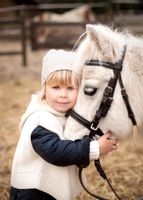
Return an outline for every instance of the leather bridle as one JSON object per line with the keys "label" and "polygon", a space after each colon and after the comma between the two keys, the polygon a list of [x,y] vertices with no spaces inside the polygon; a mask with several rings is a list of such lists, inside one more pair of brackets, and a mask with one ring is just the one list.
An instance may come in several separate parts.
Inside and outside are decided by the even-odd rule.
{"label": "leather bridle", "polygon": [[[121,89],[121,93],[125,103],[128,113],[128,115],[134,125],[136,125],[136,121],[131,107],[129,101],[128,96],[124,87],[121,75],[122,67],[123,67],[123,63],[127,47],[125,46],[124,48],[122,57],[117,63],[113,64],[113,63],[96,60],[89,60],[85,62],[85,65],[90,66],[96,66],[108,68],[112,69],[114,73],[114,77],[109,80],[108,84],[104,90],[102,99],[98,109],[92,122],[90,122],[71,109],[68,113],[68,114],[82,125],[88,129],[90,130],[89,138],[95,138],[95,135],[99,135],[99,136],[103,135],[102,131],[98,128],[100,120],[107,115],[108,112],[113,100],[113,97],[117,82],[118,80]],[[122,200],[121,199],[115,191],[107,177],[100,163],[100,160],[95,160],[94,162],[97,170],[103,179],[105,179],[114,193],[116,197],[120,200]],[[97,199],[102,200],[106,200],[108,199],[99,196],[90,192],[84,185],[82,179],[82,169],[84,168],[80,168],[79,171],[79,175],[80,181],[83,187],[86,191],[89,194]]]}

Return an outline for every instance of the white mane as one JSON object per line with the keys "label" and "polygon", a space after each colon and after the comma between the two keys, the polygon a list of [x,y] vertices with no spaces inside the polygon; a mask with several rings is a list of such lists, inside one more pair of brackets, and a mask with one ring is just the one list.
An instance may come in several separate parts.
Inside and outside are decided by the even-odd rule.
{"label": "white mane", "polygon": [[[127,48],[123,64],[123,68],[121,74],[125,88],[129,97],[129,101],[135,116],[139,130],[142,131],[143,127],[143,60],[143,40],[140,39],[128,34],[121,33],[114,31],[107,27],[102,25],[87,25],[87,35],[85,39],[79,47],[77,51],[77,59],[76,63],[77,69],[82,75],[78,98],[74,110],[79,114],[88,120],[92,121],[98,108],[102,98],[103,92],[108,83],[109,79],[113,76],[113,70],[102,67],[88,66],[83,65],[86,60],[93,59],[115,63],[121,59],[125,45],[127,45]],[[117,84],[114,95],[114,99],[106,117],[101,119],[99,126],[103,132],[108,132],[106,131],[111,130],[116,137],[120,138],[124,138],[131,134],[133,126],[131,121],[128,115],[126,107],[121,94],[119,83]],[[71,139],[82,138],[85,134],[89,134],[89,130],[85,128],[73,119],[70,116],[66,125],[64,136]],[[96,94],[92,96],[88,96],[84,94],[84,89],[85,85],[89,85],[93,87],[98,88]]]}

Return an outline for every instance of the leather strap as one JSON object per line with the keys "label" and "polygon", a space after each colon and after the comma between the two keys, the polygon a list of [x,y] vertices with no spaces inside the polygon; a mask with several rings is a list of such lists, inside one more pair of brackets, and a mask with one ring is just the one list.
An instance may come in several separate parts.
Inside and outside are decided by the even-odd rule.
{"label": "leather strap", "polygon": [[83,168],[79,168],[79,176],[80,182],[85,191],[90,195],[95,198],[99,200],[110,200],[108,199],[95,194],[91,193],[85,186],[82,179],[82,174]]}
{"label": "leather strap", "polygon": [[128,113],[129,118],[130,118],[134,126],[135,125],[137,124],[135,119],[134,114],[130,105],[129,101],[128,96],[125,89],[122,81],[121,75],[119,72],[119,82],[121,89],[121,93],[126,106]]}

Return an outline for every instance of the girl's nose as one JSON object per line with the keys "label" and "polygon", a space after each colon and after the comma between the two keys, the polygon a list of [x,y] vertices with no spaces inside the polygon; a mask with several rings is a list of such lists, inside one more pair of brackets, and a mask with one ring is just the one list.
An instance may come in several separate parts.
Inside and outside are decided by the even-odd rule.
{"label": "girl's nose", "polygon": [[60,97],[67,97],[67,90],[65,89],[61,89],[60,93]]}

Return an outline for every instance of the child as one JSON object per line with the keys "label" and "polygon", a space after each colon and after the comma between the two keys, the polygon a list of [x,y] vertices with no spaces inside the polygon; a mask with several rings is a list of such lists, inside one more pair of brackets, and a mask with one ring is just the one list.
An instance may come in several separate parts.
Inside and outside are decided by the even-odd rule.
{"label": "child", "polygon": [[67,111],[73,107],[76,102],[79,84],[79,80],[73,65],[73,62],[75,58],[75,53],[62,50],[53,50],[48,51],[48,52],[43,59],[42,76],[42,89],[40,93],[32,95],[32,99],[26,111],[22,117],[20,126],[21,130],[21,133],[17,147],[13,162],[11,180],[11,185],[10,200],[72,200],[83,190],[78,179],[78,166],[88,166],[90,159],[98,159],[100,149],[100,155],[104,155],[117,148],[116,146],[117,140],[107,140],[111,133],[108,133],[103,136],[97,141],[91,141],[88,136],[80,140],[70,141],[72,140],[64,140],[63,133],[66,119],[65,115]]}

